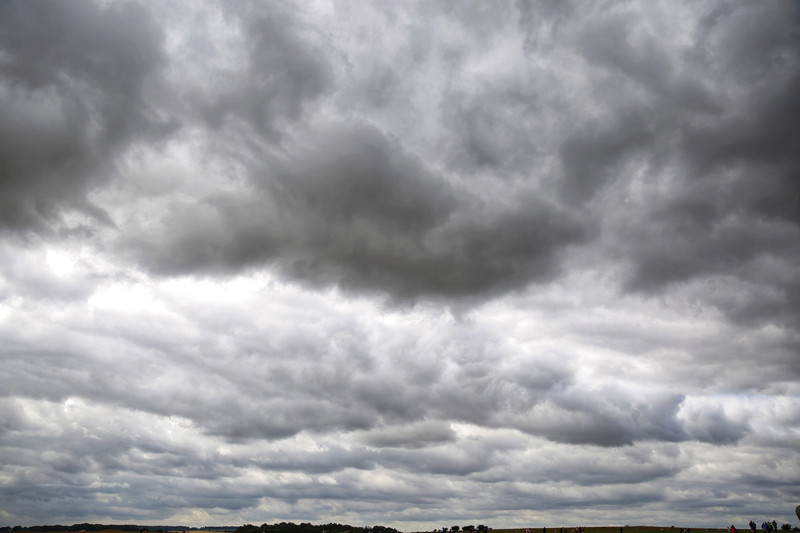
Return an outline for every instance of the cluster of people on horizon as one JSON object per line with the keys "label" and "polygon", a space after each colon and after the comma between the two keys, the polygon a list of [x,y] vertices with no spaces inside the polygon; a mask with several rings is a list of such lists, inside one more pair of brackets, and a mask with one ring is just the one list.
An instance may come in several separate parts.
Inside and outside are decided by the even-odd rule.
{"label": "cluster of people on horizon", "polygon": [[[762,522],[761,527],[763,533],[773,533],[777,531],[778,527],[777,521],[773,520],[772,522],[766,521]],[[751,533],[756,533],[757,525],[752,519],[749,523]],[[736,533],[736,529],[734,525],[731,525],[729,529],[729,533]]]}

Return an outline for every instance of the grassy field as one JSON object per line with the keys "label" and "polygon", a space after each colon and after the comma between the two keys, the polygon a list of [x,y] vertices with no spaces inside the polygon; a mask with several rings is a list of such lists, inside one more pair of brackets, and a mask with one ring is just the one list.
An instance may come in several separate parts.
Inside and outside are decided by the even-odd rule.
{"label": "grassy field", "polygon": [[[681,527],[636,526],[623,527],[623,533],[680,533]],[[620,526],[615,526],[593,527],[589,526],[584,526],[584,533],[620,533]],[[727,528],[691,528],[693,533],[728,533]],[[527,528],[501,529],[490,528],[490,533],[525,533]],[[90,533],[133,533],[130,531],[125,531],[114,529],[109,529],[92,532]],[[561,533],[561,528],[547,527],[547,533]],[[571,527],[564,527],[563,533],[575,533],[575,526]],[[542,533],[541,527],[530,527],[530,533]],[[738,530],[743,533],[750,533],[749,527],[743,530]],[[202,533],[214,533],[211,531],[207,530]],[[422,533],[431,533],[429,532],[419,532]],[[151,533],[155,531],[151,529]]]}
{"label": "grassy field", "polygon": [[[623,533],[680,533],[681,527],[688,527],[684,526],[669,527],[667,526],[630,526],[622,528]],[[598,527],[584,526],[584,533],[620,533],[620,526],[608,526]],[[696,528],[690,527],[693,533],[728,533],[727,528]],[[491,533],[525,533],[527,528],[503,529],[498,529],[490,528]],[[547,527],[547,533],[561,533],[561,527]],[[563,529],[563,533],[575,533],[575,526],[567,527],[566,525]],[[542,533],[542,527],[530,527],[530,533]],[[742,533],[750,533],[749,527],[743,530],[739,529],[737,530]]]}
{"label": "grassy field", "polygon": [[[669,527],[663,526],[630,526],[622,528],[623,533],[680,533],[681,527],[688,527],[684,526]],[[584,533],[620,533],[620,526],[610,526],[598,527],[584,526]],[[727,528],[693,528],[689,526],[693,533],[728,533]],[[491,531],[495,533],[523,533],[527,530],[524,528],[518,528],[516,529],[492,529]],[[555,528],[547,527],[548,533],[560,533],[562,528]],[[575,533],[575,527],[566,527],[562,530],[566,533]],[[542,533],[541,527],[535,528],[530,528],[531,533]],[[749,533],[749,528],[747,528],[745,533]]]}

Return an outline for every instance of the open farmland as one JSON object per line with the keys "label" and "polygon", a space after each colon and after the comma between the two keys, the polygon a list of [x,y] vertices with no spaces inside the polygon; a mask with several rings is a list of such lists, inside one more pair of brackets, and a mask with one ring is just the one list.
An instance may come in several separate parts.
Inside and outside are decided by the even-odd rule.
{"label": "open farmland", "polygon": [[[636,526],[626,526],[621,528],[620,526],[584,526],[584,533],[618,533],[622,528],[623,533],[679,533],[681,529],[688,527],[694,533],[728,533],[727,527],[717,528],[697,528],[689,526],[654,526],[638,525]],[[505,529],[503,528],[490,528],[490,533],[525,533],[529,529],[531,533],[542,533],[542,528],[540,527],[518,528]],[[557,527],[547,527],[547,533],[574,533],[576,526],[571,526]],[[749,529],[743,529],[739,528],[740,533],[749,532]],[[420,533],[429,533],[427,532],[417,532]]]}
{"label": "open farmland", "polygon": [[[689,526],[649,526],[642,525],[638,526],[622,527],[623,533],[667,533],[672,532],[676,533],[680,532],[681,528],[689,527],[693,533],[727,533],[727,528],[696,528]],[[596,527],[584,526],[584,533],[619,533],[621,526],[600,526]],[[513,529],[490,529],[494,533],[525,533],[527,528],[515,528]],[[547,527],[548,533],[561,533],[562,528],[558,527]],[[563,533],[574,533],[575,526],[563,527]],[[542,533],[542,527],[530,528],[531,533]]]}

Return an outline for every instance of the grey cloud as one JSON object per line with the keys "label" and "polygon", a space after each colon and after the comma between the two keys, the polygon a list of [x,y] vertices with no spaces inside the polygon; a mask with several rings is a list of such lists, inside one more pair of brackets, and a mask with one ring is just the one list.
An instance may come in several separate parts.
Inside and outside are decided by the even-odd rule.
{"label": "grey cloud", "polygon": [[148,13],[136,5],[124,4],[101,7],[88,1],[81,4],[5,2],[0,9],[5,25],[0,41],[3,57],[0,67],[0,134],[5,153],[0,171],[1,213],[0,222],[5,229],[47,232],[53,223],[59,223],[65,211],[75,210],[106,224],[112,224],[108,214],[87,197],[93,188],[106,182],[114,164],[114,157],[138,140],[156,141],[176,126],[171,118],[158,115],[146,102],[146,88],[165,61],[161,48],[162,34]]}
{"label": "grey cloud", "polygon": [[591,62],[615,69],[648,87],[660,88],[664,86],[672,68],[670,60],[662,48],[651,35],[636,35],[640,42],[632,43],[631,27],[638,22],[631,14],[613,13],[586,26],[580,37],[581,50]]}
{"label": "grey cloud", "polygon": [[240,3],[221,8],[228,12],[228,18],[241,26],[246,64],[218,74],[226,81],[209,86],[190,87],[187,94],[213,128],[225,131],[225,121],[232,120],[229,129],[238,129],[241,123],[250,124],[260,135],[277,142],[286,123],[299,119],[307,102],[312,102],[331,87],[332,80],[330,68],[322,51],[301,34],[314,32],[306,27],[291,7],[275,3]]}
{"label": "grey cloud", "polygon": [[[59,413],[58,419],[63,425],[51,434],[35,434],[36,422],[27,423],[29,431],[3,436],[3,451],[14,453],[17,470],[5,472],[14,483],[0,487],[5,502],[14,500],[17,512],[31,516],[44,511],[50,516],[86,517],[87,509],[79,502],[87,500],[115,516],[153,516],[171,507],[178,508],[193,502],[201,502],[211,507],[238,509],[252,504],[258,497],[255,491],[244,485],[232,486],[221,496],[217,488],[240,470],[233,461],[223,456],[173,442],[170,435],[141,427],[136,411],[126,411],[124,419],[119,411],[113,416],[96,419],[73,418],[66,412]],[[31,440],[39,442],[43,451],[29,452]],[[214,480],[213,490],[204,485],[202,480]],[[154,498],[153,494],[172,494],[172,496]]]}
{"label": "grey cloud", "polygon": [[263,400],[256,405],[237,399],[232,398],[222,403],[215,403],[200,411],[197,406],[182,405],[181,413],[194,419],[203,420],[204,429],[211,435],[219,435],[234,441],[258,438],[263,439],[279,439],[296,435],[302,431],[321,432],[336,430],[352,431],[366,428],[374,424],[377,417],[367,409],[348,408],[344,406],[332,405],[323,398],[297,399],[291,402],[278,399]]}
{"label": "grey cloud", "polygon": [[[792,244],[797,229],[781,224],[773,224],[760,218],[732,215],[715,214],[716,208],[705,204],[705,201],[686,198],[675,202],[663,211],[654,215],[660,219],[657,224],[648,224],[632,229],[630,237],[635,244],[634,257],[637,262],[629,286],[636,289],[656,289],[675,281],[685,281],[696,276],[723,274],[733,275],[747,281],[750,273],[759,269],[758,262],[763,258],[774,256],[775,251],[783,248],[785,258],[795,256],[798,252]],[[658,250],[651,244],[656,236],[662,240]],[[789,277],[787,285],[794,281]]]}
{"label": "grey cloud", "polygon": [[527,53],[531,54],[541,50],[546,50],[551,48],[558,42],[560,26],[569,20],[574,13],[574,5],[569,1],[545,0],[516,0],[515,5],[519,12],[519,29],[525,33],[524,48]]}
{"label": "grey cloud", "polygon": [[713,411],[702,411],[683,423],[691,438],[704,442],[709,442],[717,444],[730,444],[740,441],[750,430],[748,424],[743,422],[735,422],[726,417],[723,411],[719,410]]}
{"label": "grey cloud", "polygon": [[[245,489],[240,486],[225,484],[225,491],[219,491],[220,484],[216,483],[213,490],[184,483],[179,479],[159,477],[149,479],[130,474],[118,478],[103,476],[112,481],[103,486],[92,486],[92,481],[58,480],[58,485],[52,482],[57,478],[51,478],[49,485],[44,479],[15,479],[16,485],[11,489],[0,489],[6,501],[14,501],[16,516],[33,518],[45,514],[50,517],[59,517],[59,521],[74,523],[84,522],[91,512],[102,511],[108,516],[123,517],[127,521],[150,523],[187,507],[196,505],[221,511],[236,511],[256,505],[263,492],[251,488]],[[82,504],[87,501],[94,502],[90,507]]]}
{"label": "grey cloud", "polygon": [[270,176],[272,169],[265,169],[265,176],[259,176],[281,206],[291,211],[317,212],[323,219],[335,223],[343,220],[354,224],[362,219],[376,225],[379,233],[407,233],[415,237],[446,220],[455,208],[456,193],[442,178],[433,174],[420,160],[403,150],[402,145],[374,126],[356,123],[329,126],[321,133],[313,137],[310,144],[290,151],[274,178]]}
{"label": "grey cloud", "polygon": [[278,455],[272,454],[265,454],[253,458],[248,464],[269,471],[299,471],[317,474],[336,472],[348,469],[367,470],[373,469],[380,459],[378,455],[360,447],[354,447],[347,449],[340,446],[320,446],[318,450],[313,452],[283,452]]}
{"label": "grey cloud", "polygon": [[[304,432],[321,435],[331,431],[364,431],[364,442],[373,446],[414,448],[435,446],[453,440],[448,420],[498,428],[512,428],[559,442],[617,447],[644,440],[675,441],[705,437],[693,429],[688,430],[675,418],[682,398],[674,394],[628,390],[618,386],[587,390],[574,382],[574,369],[564,368],[553,355],[505,358],[505,348],[498,346],[495,353],[485,353],[483,347],[471,348],[469,337],[459,341],[444,337],[423,348],[410,341],[401,341],[380,366],[347,367],[351,350],[371,352],[376,348],[368,341],[355,341],[343,353],[329,352],[324,331],[309,337],[310,330],[296,325],[294,332],[278,340],[240,330],[241,344],[198,339],[161,345],[160,341],[137,341],[137,328],[150,328],[150,321],[133,324],[129,339],[108,344],[128,354],[126,362],[110,360],[96,348],[89,349],[76,338],[57,342],[58,330],[49,332],[52,346],[36,351],[7,349],[8,392],[24,396],[59,400],[75,394],[114,405],[126,405],[163,416],[180,416],[194,421],[203,432],[240,443],[255,439],[279,440]],[[192,376],[192,386],[215,393],[198,400],[189,388],[152,385],[167,375],[170,382]],[[436,362],[446,355],[454,341],[463,360],[445,365]],[[158,356],[167,352],[174,354],[170,361]],[[176,330],[167,328],[162,334],[176,336]],[[210,329],[208,335],[226,335]],[[295,354],[292,360],[285,359],[285,353]],[[218,346],[227,346],[220,355]]]}
{"label": "grey cloud", "polygon": [[558,478],[561,472],[571,471],[570,481],[580,485],[592,486],[601,485],[623,485],[657,480],[662,482],[679,474],[682,468],[675,456],[675,451],[668,448],[665,450],[658,447],[651,449],[646,445],[642,448],[630,447],[620,447],[618,452],[612,452],[606,448],[602,452],[603,460],[598,462],[595,457],[569,455],[565,457],[558,456],[549,461],[539,460],[526,474],[542,480]]}
{"label": "grey cloud", "polygon": [[[629,13],[609,15],[585,26],[578,39],[579,50],[593,66],[601,66],[623,75],[638,85],[650,91],[651,95],[663,100],[662,104],[674,107],[676,111],[716,114],[722,111],[718,99],[702,81],[695,69],[694,61],[679,57],[671,57],[654,34],[636,25],[640,22]],[[623,87],[625,82],[618,80]]]}
{"label": "grey cloud", "polygon": [[450,154],[450,164],[464,176],[489,172],[501,177],[525,176],[529,179],[539,178],[552,141],[547,136],[546,107],[554,97],[541,87],[545,84],[534,74],[525,72],[491,80],[486,86],[453,94],[442,105],[443,125],[448,128],[448,134],[442,142]]}
{"label": "grey cloud", "polygon": [[[624,203],[622,211],[609,204],[603,217],[613,230],[612,250],[631,266],[623,288],[655,295],[693,280],[729,277],[757,287],[752,301],[720,309],[736,320],[793,324],[798,320],[793,298],[797,277],[784,272],[800,251],[796,245],[800,207],[798,184],[797,129],[788,117],[797,115],[797,99],[791,96],[798,91],[796,15],[788,5],[722,8],[709,15],[705,28],[692,35],[694,42],[686,45],[681,54],[666,50],[649,31],[640,29],[640,19],[627,12],[597,22],[581,33],[581,52],[596,65],[623,74],[604,81],[594,100],[610,111],[595,135],[580,135],[565,139],[560,152],[564,173],[561,185],[566,199],[587,200],[612,187],[613,195],[597,201]],[[742,42],[749,52],[738,55],[731,53],[731,40]],[[762,21],[765,26],[757,31],[743,20],[748,17]],[[620,105],[620,95],[628,95],[636,104]],[[773,274],[764,276],[764,265],[770,261]],[[633,79],[638,86],[625,85],[623,79]],[[630,224],[632,214],[642,222]],[[618,94],[607,92],[613,86]]]}
{"label": "grey cloud", "polygon": [[[577,48],[593,67],[605,68],[615,74],[613,84],[624,89],[633,99],[641,100],[643,96],[638,89],[644,89],[645,100],[654,109],[668,105],[672,113],[688,112],[702,116],[715,115],[724,111],[721,103],[725,93],[720,88],[710,88],[704,79],[708,73],[702,71],[704,54],[701,46],[684,48],[654,33],[654,27],[662,32],[666,30],[658,24],[644,25],[640,10],[652,9],[647,18],[655,18],[663,7],[657,5],[647,6],[631,4],[629,8],[610,10],[608,14],[596,14],[595,19],[583,26],[576,35]],[[705,38],[701,35],[695,35],[699,41]]]}
{"label": "grey cloud", "polygon": [[795,59],[797,12],[795,6],[778,4],[773,5],[741,4],[728,5],[724,4],[709,11],[698,30],[709,36],[711,45],[705,52],[707,59],[711,61],[710,57],[719,56],[719,62],[715,67],[741,82],[749,83],[766,81],[765,76],[773,76],[777,70],[791,75],[790,71],[783,70]]}
{"label": "grey cloud", "polygon": [[455,450],[446,448],[413,450],[391,449],[382,451],[380,456],[382,464],[386,466],[391,465],[395,467],[417,473],[428,473],[455,476],[465,476],[485,471],[497,462],[494,451],[490,448],[478,443],[461,442]]}
{"label": "grey cloud", "polygon": [[[686,434],[676,416],[683,398],[679,395],[660,393],[634,395],[630,392],[616,387],[607,387],[603,390],[583,390],[573,387],[550,396],[528,414],[524,415],[518,423],[522,430],[560,442],[606,446],[622,446],[636,441],[653,439],[659,441],[676,442],[686,439]],[[597,401],[601,396],[604,401]]]}
{"label": "grey cloud", "polygon": [[375,430],[365,435],[364,442],[370,446],[382,448],[387,447],[416,448],[430,446],[436,444],[450,442],[455,439],[455,434],[450,425],[442,421],[428,421],[408,426],[396,426]]}
{"label": "grey cloud", "polygon": [[[688,129],[685,139],[685,152],[699,179],[719,178],[720,171],[727,168],[738,171],[729,186],[733,197],[723,195],[719,200],[735,204],[717,206],[727,208],[735,206],[746,209],[755,216],[766,217],[776,217],[796,225],[800,219],[799,188],[794,177],[800,164],[793,148],[798,142],[798,131],[787,117],[798,110],[796,99],[792,98],[800,86],[800,76],[794,75],[767,91],[757,87],[752,88],[753,93],[742,103],[743,112],[735,111],[728,117],[709,126]],[[755,186],[748,172],[755,173],[762,177]]]}
{"label": "grey cloud", "polygon": [[[392,371],[387,367],[347,373],[341,372],[338,367],[343,361],[316,362],[311,366],[281,366],[277,353],[269,356],[276,359],[253,379],[253,387],[245,386],[241,375],[230,374],[229,379],[250,392],[246,402],[233,395],[225,401],[187,405],[172,403],[181,415],[202,422],[205,431],[233,439],[265,438],[276,439],[303,432],[323,433],[333,430],[346,431],[365,430],[362,441],[372,446],[413,448],[433,446],[451,441],[454,437],[447,421],[452,419],[480,424],[491,423],[494,410],[523,409],[538,402],[568,377],[567,373],[527,368],[524,375],[519,375],[519,368],[510,366],[497,376],[487,368],[472,376],[474,364],[458,365],[455,376],[447,377],[441,375],[443,368],[423,364],[424,359],[437,357],[442,348],[437,346],[420,354],[420,361],[404,359],[402,372]],[[431,383],[414,381],[413,375],[427,367],[426,377]],[[389,356],[399,365],[402,357],[400,352]],[[281,400],[285,396],[294,397],[291,402]],[[312,348],[322,354],[323,346]]]}
{"label": "grey cloud", "polygon": [[649,487],[636,489],[622,485],[615,488],[605,487],[601,490],[579,497],[542,488],[532,491],[527,487],[521,486],[507,488],[502,500],[495,502],[493,508],[519,512],[530,508],[530,503],[532,499],[537,502],[537,507],[541,509],[554,510],[567,509],[577,504],[579,500],[592,508],[609,508],[617,510],[622,510],[631,505],[639,507],[663,499],[663,492],[657,488]]}
{"label": "grey cloud", "polygon": [[25,420],[23,411],[19,406],[5,398],[0,401],[0,437],[11,431],[17,431],[23,429]]}
{"label": "grey cloud", "polygon": [[619,163],[627,157],[639,153],[652,143],[653,135],[643,118],[634,113],[619,117],[619,123],[601,126],[587,125],[584,130],[565,140],[559,148],[559,153],[562,165],[563,175],[561,182],[561,191],[567,201],[578,203],[589,200],[605,185],[620,174]]}
{"label": "grey cloud", "polygon": [[[447,442],[453,435],[446,429],[449,419],[500,428],[515,428],[558,441],[616,446],[644,439],[677,440],[683,436],[673,417],[677,402],[673,396],[650,395],[636,399],[623,390],[586,393],[573,385],[573,370],[560,367],[554,357],[531,356],[503,361],[503,347],[489,354],[469,347],[469,337],[456,343],[463,358],[458,364],[435,364],[450,348],[445,337],[422,349],[407,341],[402,342],[381,366],[367,365],[344,373],[350,351],[330,355],[324,337],[309,337],[302,327],[283,339],[253,338],[241,331],[244,347],[231,342],[221,355],[214,343],[197,340],[160,346],[159,342],[136,342],[136,328],[150,328],[150,320],[131,325],[130,339],[109,344],[128,354],[126,361],[108,360],[102,351],[87,348],[75,338],[57,343],[34,354],[29,350],[7,351],[8,392],[56,401],[75,394],[114,405],[127,405],[164,416],[180,416],[195,421],[204,432],[238,442],[257,438],[275,440],[306,432],[321,434],[331,431],[373,430],[364,436],[371,445],[415,447]],[[216,393],[198,400],[188,388],[156,387],[152,384],[169,375],[171,382],[193,374],[193,386]],[[369,352],[375,347],[362,340],[351,348]],[[167,351],[174,354],[170,361],[158,356]],[[380,429],[385,424],[402,424],[392,429]],[[294,353],[294,361],[285,360],[284,353]],[[417,374],[425,374],[426,380],[414,379]]]}
{"label": "grey cloud", "polygon": [[164,229],[162,242],[158,242],[150,235],[128,235],[123,245],[158,273],[177,273],[195,270],[210,272],[220,272],[260,264],[278,252],[281,226],[277,219],[270,211],[274,204],[268,200],[258,202],[231,198],[218,195],[193,205],[183,206],[165,216],[163,221]]}
{"label": "grey cloud", "polygon": [[467,34],[469,43],[476,42],[484,46],[490,45],[492,40],[502,35],[504,30],[514,21],[515,12],[511,0],[504,0],[493,5],[477,3],[463,3],[456,6],[452,6],[446,2],[435,2],[430,10],[437,16],[448,20],[459,30]]}
{"label": "grey cloud", "polygon": [[584,241],[590,233],[580,216],[532,194],[509,200],[509,205],[498,209],[453,186],[404,149],[399,141],[366,124],[330,124],[266,168],[256,170],[253,177],[260,191],[249,199],[209,198],[202,204],[173,214],[166,222],[166,242],[154,242],[147,235],[127,243],[148,266],[161,273],[229,271],[272,262],[288,278],[318,286],[337,285],[349,289],[384,292],[402,301],[428,295],[454,297],[485,295],[549,279],[559,274],[560,252],[567,246]]}

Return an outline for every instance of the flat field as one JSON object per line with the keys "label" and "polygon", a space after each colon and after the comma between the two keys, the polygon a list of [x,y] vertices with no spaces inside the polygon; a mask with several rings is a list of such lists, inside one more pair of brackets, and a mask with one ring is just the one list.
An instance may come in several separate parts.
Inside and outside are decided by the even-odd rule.
{"label": "flat field", "polygon": [[[686,526],[667,527],[661,526],[630,526],[623,528],[623,533],[680,533],[681,528]],[[584,526],[584,533],[620,533],[620,526],[600,526],[596,527],[588,526]],[[728,533],[727,528],[690,528],[693,533]],[[490,528],[490,533],[526,533],[526,528],[500,529]],[[108,529],[90,532],[93,533],[133,533],[130,531],[126,531],[114,529]],[[547,533],[561,533],[561,527],[547,527]],[[530,527],[530,533],[542,533],[542,527]],[[563,529],[563,533],[575,533],[575,527],[565,527]],[[749,533],[749,528],[737,530],[742,533]],[[213,533],[213,531],[207,530],[202,533]],[[429,531],[417,533],[431,533]],[[151,533],[155,533],[155,530],[150,530]]]}
{"label": "flat field", "polygon": [[[667,527],[665,526],[629,526],[622,528],[623,533],[680,533],[681,528],[686,526]],[[584,533],[620,533],[620,526],[602,526],[596,527],[588,526],[584,526]],[[728,533],[727,528],[697,528],[689,527],[693,533]],[[490,529],[494,533],[525,533],[526,528],[517,528],[515,529]],[[561,527],[547,527],[547,533],[561,533]],[[542,533],[542,527],[530,527],[530,533]],[[575,527],[565,527],[563,529],[563,533],[575,533]],[[748,527],[745,533],[749,533]]]}
{"label": "flat field", "polygon": [[[630,526],[622,528],[623,533],[680,533],[681,529],[688,526],[677,526],[675,527],[663,526]],[[584,526],[584,533],[620,533],[620,526],[602,526],[596,527],[588,526]],[[693,533],[728,533],[727,528],[695,528],[688,525]],[[501,529],[495,529],[490,527],[490,533],[526,533],[527,528]],[[547,533],[561,533],[561,527],[547,527]],[[566,525],[563,529],[563,533],[575,533],[575,526],[567,527]],[[542,529],[540,525],[539,527],[530,527],[530,533],[542,533]],[[741,533],[750,533],[749,527],[744,529],[737,529]]]}

